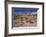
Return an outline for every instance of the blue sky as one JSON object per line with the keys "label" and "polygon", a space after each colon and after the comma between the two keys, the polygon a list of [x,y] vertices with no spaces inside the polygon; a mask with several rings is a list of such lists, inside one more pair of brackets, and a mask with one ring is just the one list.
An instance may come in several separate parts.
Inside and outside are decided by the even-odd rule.
{"label": "blue sky", "polygon": [[38,9],[39,8],[18,8],[12,7],[12,14],[14,15],[18,14],[16,15],[21,14],[19,15],[24,14],[28,14],[26,13],[30,14],[33,13],[37,13]]}

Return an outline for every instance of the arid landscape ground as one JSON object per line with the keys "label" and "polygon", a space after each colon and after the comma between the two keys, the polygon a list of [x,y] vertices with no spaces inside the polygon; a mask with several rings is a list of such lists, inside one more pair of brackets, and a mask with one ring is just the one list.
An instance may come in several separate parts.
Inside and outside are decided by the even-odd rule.
{"label": "arid landscape ground", "polygon": [[12,23],[13,23],[13,27],[30,27],[38,25],[37,24],[37,16],[34,16],[30,14],[31,15],[18,15],[14,16],[12,20],[13,20]]}

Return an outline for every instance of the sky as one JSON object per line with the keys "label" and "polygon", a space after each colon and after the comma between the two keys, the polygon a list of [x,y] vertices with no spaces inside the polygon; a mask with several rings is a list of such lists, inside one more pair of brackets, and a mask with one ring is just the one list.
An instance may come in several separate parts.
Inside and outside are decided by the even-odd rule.
{"label": "sky", "polygon": [[13,15],[17,15],[21,14],[19,15],[24,14],[33,14],[37,13],[38,9],[39,8],[18,8],[12,7],[12,13]]}

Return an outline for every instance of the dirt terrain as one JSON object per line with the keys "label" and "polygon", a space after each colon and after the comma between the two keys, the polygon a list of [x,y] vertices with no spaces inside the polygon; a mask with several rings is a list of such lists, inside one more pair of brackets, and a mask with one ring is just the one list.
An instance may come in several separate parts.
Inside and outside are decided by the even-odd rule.
{"label": "dirt terrain", "polygon": [[37,24],[37,16],[29,15],[17,15],[13,17],[13,27],[30,27],[38,25]]}

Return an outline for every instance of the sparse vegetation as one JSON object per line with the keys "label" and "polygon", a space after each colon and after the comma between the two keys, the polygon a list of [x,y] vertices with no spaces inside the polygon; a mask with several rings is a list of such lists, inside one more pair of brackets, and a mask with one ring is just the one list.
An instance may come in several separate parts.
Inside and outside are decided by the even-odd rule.
{"label": "sparse vegetation", "polygon": [[[17,27],[21,27],[22,26],[23,27],[28,26],[26,27],[31,26],[36,26],[37,22],[37,16],[29,15],[18,15],[14,16],[14,19],[12,19],[16,22],[13,23],[16,28]],[[15,23],[16,24],[14,24],[14,23]]]}

